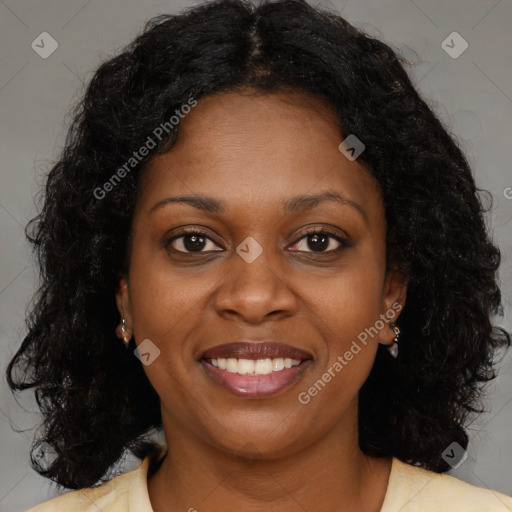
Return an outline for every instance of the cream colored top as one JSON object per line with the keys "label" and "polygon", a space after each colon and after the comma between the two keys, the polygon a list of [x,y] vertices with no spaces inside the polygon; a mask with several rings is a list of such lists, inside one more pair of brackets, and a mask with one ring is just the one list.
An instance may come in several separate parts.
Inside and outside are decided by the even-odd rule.
{"label": "cream colored top", "polygon": [[[487,489],[474,486],[448,475],[428,471],[402,462],[393,458],[387,490],[381,512],[512,512],[512,497]],[[148,469],[153,461],[159,461],[166,453],[165,443],[148,455],[137,469],[115,477],[108,482],[97,487],[71,491],[38,505],[26,512],[153,512],[147,489],[147,477]]]}

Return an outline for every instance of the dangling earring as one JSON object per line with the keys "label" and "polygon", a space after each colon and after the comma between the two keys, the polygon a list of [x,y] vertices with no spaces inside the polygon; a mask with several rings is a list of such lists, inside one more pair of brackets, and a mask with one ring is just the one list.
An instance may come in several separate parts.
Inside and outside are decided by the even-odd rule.
{"label": "dangling earring", "polygon": [[392,345],[387,348],[389,352],[393,358],[397,358],[398,356],[399,349],[398,344],[398,339],[400,334],[400,330],[396,324],[392,323],[390,325],[394,331],[395,337]]}
{"label": "dangling earring", "polygon": [[131,334],[129,338],[127,335],[126,321],[124,317],[123,316],[120,327],[119,325],[117,333],[118,337],[122,338],[124,344],[126,348],[128,348],[130,340],[131,340]]}

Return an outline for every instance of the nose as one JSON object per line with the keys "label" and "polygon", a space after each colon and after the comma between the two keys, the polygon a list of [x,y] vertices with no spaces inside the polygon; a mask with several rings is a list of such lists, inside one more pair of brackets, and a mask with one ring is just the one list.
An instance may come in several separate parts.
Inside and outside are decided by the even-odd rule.
{"label": "nose", "polygon": [[227,318],[237,316],[241,318],[248,323],[257,324],[267,321],[271,318],[276,319],[293,315],[297,308],[297,300],[295,295],[288,285],[286,275],[276,262],[271,260],[264,249],[261,255],[249,263],[237,254],[234,254],[232,266],[223,280],[215,296],[215,306],[218,314]]}

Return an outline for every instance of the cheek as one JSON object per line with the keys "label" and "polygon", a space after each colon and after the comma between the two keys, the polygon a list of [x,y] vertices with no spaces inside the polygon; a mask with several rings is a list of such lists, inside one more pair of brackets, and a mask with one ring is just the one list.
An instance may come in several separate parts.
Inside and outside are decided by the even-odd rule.
{"label": "cheek", "polygon": [[130,269],[130,293],[132,313],[133,330],[137,340],[147,338],[154,339],[156,343],[163,343],[170,339],[179,339],[177,333],[181,332],[198,314],[202,302],[209,289],[214,285],[215,281],[204,277],[206,275],[198,270],[198,274],[203,277],[192,277],[190,270],[184,271],[174,270],[170,273],[169,264],[161,254],[157,255],[141,249],[132,253]]}
{"label": "cheek", "polygon": [[[171,393],[174,397],[176,390],[181,389],[180,382],[186,380],[188,374],[194,370],[195,361],[186,354],[187,345],[186,341],[193,333],[193,326],[198,324],[201,313],[201,300],[204,300],[205,291],[209,288],[207,283],[200,284],[199,279],[192,279],[170,272],[161,265],[144,257],[144,254],[134,251],[130,268],[130,292],[133,332],[137,345],[148,339],[156,346],[155,353],[159,355],[149,365],[143,366],[146,374],[160,396]],[[173,386],[169,386],[170,381],[175,381]]]}
{"label": "cheek", "polygon": [[378,337],[372,329],[379,317],[379,295],[373,279],[352,277],[348,279],[333,280],[327,289],[330,293],[330,300],[323,298],[324,307],[319,303],[315,320],[317,330],[324,342],[324,350],[317,353],[318,357],[315,370],[300,389],[298,399],[301,404],[311,403],[316,414],[325,417],[327,409],[333,422],[352,403],[371,371],[378,347]]}
{"label": "cheek", "polygon": [[163,273],[156,266],[134,258],[130,270],[132,317],[134,337],[138,346],[145,340],[149,339],[156,348],[153,352],[158,355],[143,367],[150,382],[164,403],[185,404],[189,399],[186,387],[183,385],[197,369],[195,361],[190,357],[190,353],[186,354],[187,346],[186,341],[191,335],[200,315],[200,304],[204,291],[191,280],[175,276],[169,277],[169,272]]}
{"label": "cheek", "polygon": [[[377,347],[378,337],[375,327],[381,313],[382,297],[382,287],[384,279],[384,261],[372,256],[372,251],[366,251],[370,255],[366,258],[364,252],[354,256],[338,274],[320,284],[314,281],[309,286],[309,307],[314,313],[313,318],[317,328],[325,342],[326,348],[324,355],[319,357],[321,366],[332,366],[339,356],[343,356],[347,361],[344,373],[351,373],[359,367],[364,373],[371,368]],[[379,321],[377,330],[383,327]]]}

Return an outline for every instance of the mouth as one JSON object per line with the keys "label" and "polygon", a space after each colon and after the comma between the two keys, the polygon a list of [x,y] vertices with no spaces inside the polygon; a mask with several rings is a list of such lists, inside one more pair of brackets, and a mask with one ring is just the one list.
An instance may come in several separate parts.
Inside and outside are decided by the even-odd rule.
{"label": "mouth", "polygon": [[214,382],[233,394],[240,397],[251,398],[264,398],[276,395],[289,388],[300,379],[313,360],[312,355],[293,346],[271,341],[264,341],[260,342],[238,342],[217,346],[205,351],[199,361],[206,373]]}

